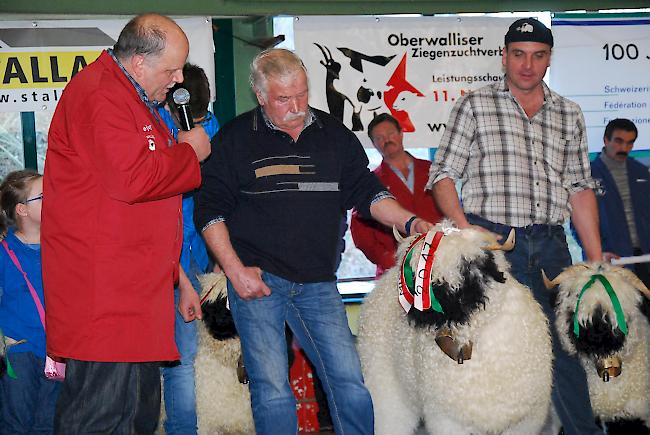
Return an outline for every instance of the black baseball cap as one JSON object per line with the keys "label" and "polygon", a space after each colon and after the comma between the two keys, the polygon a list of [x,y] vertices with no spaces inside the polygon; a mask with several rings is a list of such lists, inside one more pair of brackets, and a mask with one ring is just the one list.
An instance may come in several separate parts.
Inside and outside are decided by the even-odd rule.
{"label": "black baseball cap", "polygon": [[517,20],[511,24],[505,36],[505,43],[506,45],[512,42],[537,42],[546,44],[553,48],[554,41],[551,30],[535,18],[525,18]]}

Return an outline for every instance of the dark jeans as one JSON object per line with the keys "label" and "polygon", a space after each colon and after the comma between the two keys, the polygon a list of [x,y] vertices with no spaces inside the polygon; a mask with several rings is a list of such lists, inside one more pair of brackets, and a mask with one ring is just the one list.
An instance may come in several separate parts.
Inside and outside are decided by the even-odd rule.
{"label": "dark jeans", "polygon": [[154,433],[158,423],[161,397],[159,363],[114,363],[67,360],[66,377],[57,404],[55,418],[55,433],[63,435],[98,434],[130,435],[135,434],[149,435]]}
{"label": "dark jeans", "polygon": [[0,378],[0,435],[37,434],[53,434],[54,411],[57,398],[61,386],[61,382],[45,379],[44,370],[45,359],[37,357],[33,352],[14,352],[7,355],[16,375],[16,379],[11,378],[6,374]]}
{"label": "dark jeans", "polygon": [[[567,354],[561,346],[555,329],[554,292],[545,288],[541,274],[542,268],[551,280],[564,268],[572,264],[563,227],[556,225],[532,225],[527,227],[515,227],[515,248],[506,254],[506,259],[511,263],[511,274],[520,282],[531,289],[533,295],[540,304],[549,321],[550,330],[553,342],[554,362],[554,374],[552,394],[552,401],[562,423],[565,435],[603,434],[601,430],[596,424],[590,402],[585,372],[578,359]],[[504,241],[512,227],[492,222],[468,213],[467,218],[471,224],[478,225],[502,236]]]}

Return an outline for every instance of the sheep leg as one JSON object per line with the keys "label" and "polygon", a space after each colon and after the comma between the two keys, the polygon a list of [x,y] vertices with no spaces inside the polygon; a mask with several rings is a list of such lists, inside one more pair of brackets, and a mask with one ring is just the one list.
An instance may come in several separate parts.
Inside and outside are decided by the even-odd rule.
{"label": "sheep leg", "polygon": [[366,377],[366,383],[373,398],[373,402],[375,423],[375,435],[411,435],[415,430],[419,422],[419,416],[413,408],[412,403],[402,389],[398,388],[396,378],[387,376],[383,377],[379,376],[376,383]]}
{"label": "sheep leg", "polygon": [[389,352],[383,352],[381,347],[375,347],[380,350],[374,354],[371,360],[366,359],[367,363],[364,370],[365,383],[372,396],[373,402],[376,435],[412,435],[419,422],[418,409],[414,409],[412,398],[405,392],[388,359]]}

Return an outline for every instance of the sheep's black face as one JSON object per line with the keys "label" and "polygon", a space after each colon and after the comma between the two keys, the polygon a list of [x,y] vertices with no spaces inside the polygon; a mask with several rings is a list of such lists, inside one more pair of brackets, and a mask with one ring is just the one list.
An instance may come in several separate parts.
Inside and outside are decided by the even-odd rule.
{"label": "sheep's black face", "polygon": [[586,355],[600,358],[610,355],[623,347],[625,340],[625,336],[618,327],[614,328],[610,319],[609,314],[603,316],[604,310],[598,305],[591,316],[591,321],[584,327],[580,325],[578,338],[573,332],[573,314],[570,318],[567,326],[569,335],[577,351]]}
{"label": "sheep's black face", "polygon": [[203,322],[213,338],[217,340],[225,340],[237,337],[238,336],[232,316],[226,305],[226,298],[219,295],[213,303],[205,302],[202,304]]}
{"label": "sheep's black face", "polygon": [[433,292],[441,305],[444,313],[439,313],[431,309],[423,312],[413,308],[409,312],[407,316],[410,324],[416,327],[432,327],[439,328],[446,325],[457,324],[468,324],[471,314],[484,307],[487,301],[486,288],[491,281],[505,283],[505,276],[498,268],[494,260],[493,252],[487,252],[487,255],[470,261],[464,260],[461,264],[462,283],[457,291],[452,292],[447,283],[434,283]]}
{"label": "sheep's black face", "polygon": [[630,418],[628,419],[618,418],[611,421],[606,422],[607,430],[607,434],[612,435],[628,435],[632,434],[639,435],[650,435],[650,430],[640,418]]}

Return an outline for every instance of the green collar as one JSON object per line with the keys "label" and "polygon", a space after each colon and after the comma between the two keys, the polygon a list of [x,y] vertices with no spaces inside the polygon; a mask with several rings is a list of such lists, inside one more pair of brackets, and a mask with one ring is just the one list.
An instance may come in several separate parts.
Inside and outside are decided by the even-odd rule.
{"label": "green collar", "polygon": [[628,330],[623,311],[617,296],[607,278],[600,274],[594,274],[584,286],[579,294],[575,309],[573,323],[573,332],[577,338],[579,335],[578,311],[580,303],[585,291],[591,288],[595,281],[599,280],[605,289],[612,303],[616,316],[619,329],[627,336]]}

